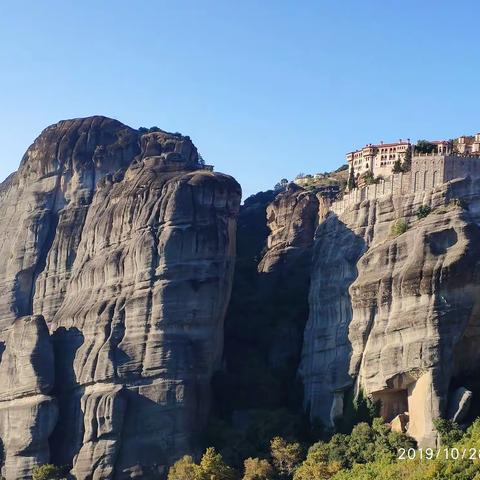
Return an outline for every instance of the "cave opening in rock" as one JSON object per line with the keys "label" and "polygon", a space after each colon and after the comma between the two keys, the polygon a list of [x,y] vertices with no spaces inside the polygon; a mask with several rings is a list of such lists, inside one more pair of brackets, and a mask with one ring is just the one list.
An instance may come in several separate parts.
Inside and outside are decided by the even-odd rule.
{"label": "cave opening in rock", "polygon": [[401,414],[408,413],[408,393],[407,389],[392,389],[374,393],[373,397],[375,401],[380,401],[381,406],[380,409],[380,414],[386,422],[391,422],[397,415]]}

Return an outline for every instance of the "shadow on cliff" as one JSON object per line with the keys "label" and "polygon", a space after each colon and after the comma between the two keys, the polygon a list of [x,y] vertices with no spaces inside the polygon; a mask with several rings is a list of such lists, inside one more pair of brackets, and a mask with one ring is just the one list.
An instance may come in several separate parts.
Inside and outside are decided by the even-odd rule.
{"label": "shadow on cliff", "polygon": [[232,294],[225,321],[224,356],[224,370],[215,373],[212,383],[213,395],[212,413],[204,441],[205,445],[218,447],[226,459],[236,466],[247,456],[257,456],[267,451],[271,438],[277,434],[289,438],[300,438],[310,435],[307,419],[302,410],[302,389],[297,377],[304,328],[308,315],[308,298],[311,256],[311,248],[304,251],[292,249],[290,253],[278,259],[276,266],[267,273],[258,272],[258,266],[263,254],[269,232],[266,222],[266,207],[275,197],[275,192],[263,192],[246,200],[240,212],[237,231],[237,255]]}
{"label": "shadow on cliff", "polygon": [[84,415],[81,408],[81,399],[85,389],[77,383],[74,365],[76,352],[84,344],[84,335],[78,328],[74,327],[67,329],[61,326],[52,335],[55,357],[55,387],[52,393],[58,402],[59,414],[59,420],[50,438],[51,462],[57,465],[67,465],[71,467],[73,459],[80,449],[83,440],[84,422]]}
{"label": "shadow on cliff", "polygon": [[[347,392],[344,408],[344,421],[338,427],[345,431],[367,412],[354,406],[352,391],[353,380],[348,374],[352,347],[348,337],[349,327],[352,317],[352,308],[349,288],[357,277],[357,262],[366,250],[365,240],[349,228],[336,215],[330,214],[317,229],[313,248],[302,251],[291,249],[281,255],[273,269],[267,273],[258,273],[257,268],[261,255],[257,248],[265,243],[268,232],[251,221],[242,229],[242,217],[239,222],[238,254],[231,301],[227,314],[225,327],[224,370],[216,373],[213,380],[214,408],[205,444],[223,447],[222,453],[234,464],[243,457],[261,455],[267,451],[271,438],[276,435],[303,441],[317,440],[321,435],[320,418],[325,422],[325,409],[329,414],[335,390]],[[314,355],[304,363],[311,369],[307,373],[328,385],[321,398],[310,398],[318,392],[303,386],[298,374],[302,356]],[[326,365],[314,359],[317,354],[326,354],[328,361]],[[316,304],[316,318],[312,318],[312,303]],[[261,238],[251,238],[255,228]],[[318,401],[323,403],[323,412],[319,412]],[[242,237],[243,233],[248,235],[248,243]],[[310,315],[309,329],[304,332]],[[327,336],[320,333],[329,328]]]}
{"label": "shadow on cliff", "polygon": [[352,346],[349,336],[349,332],[353,311],[349,289],[358,276],[357,263],[367,249],[364,237],[356,233],[351,229],[334,214],[330,213],[317,230],[312,264],[311,287],[309,302],[309,320],[304,337],[301,371],[301,375],[304,380],[305,399],[304,404],[311,420],[324,425],[331,425],[331,410],[336,393],[343,394],[343,406],[336,426],[339,431],[349,433],[355,423],[368,420],[368,408],[361,399],[359,403],[354,400],[353,388],[354,380],[349,374],[350,362],[352,354]]}

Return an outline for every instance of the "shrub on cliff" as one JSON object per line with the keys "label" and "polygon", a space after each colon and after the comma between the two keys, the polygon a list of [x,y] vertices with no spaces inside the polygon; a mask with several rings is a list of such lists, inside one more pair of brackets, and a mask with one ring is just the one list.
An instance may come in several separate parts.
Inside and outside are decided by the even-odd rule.
{"label": "shrub on cliff", "polygon": [[431,212],[431,207],[427,205],[423,205],[419,207],[416,213],[417,217],[419,220],[427,217]]}
{"label": "shrub on cliff", "polygon": [[400,235],[404,233],[408,230],[408,224],[403,220],[398,220],[392,225],[391,230],[391,234],[395,237]]}
{"label": "shrub on cliff", "polygon": [[32,480],[59,480],[63,477],[64,473],[64,469],[51,464],[45,464],[43,465],[34,467],[32,471]]}

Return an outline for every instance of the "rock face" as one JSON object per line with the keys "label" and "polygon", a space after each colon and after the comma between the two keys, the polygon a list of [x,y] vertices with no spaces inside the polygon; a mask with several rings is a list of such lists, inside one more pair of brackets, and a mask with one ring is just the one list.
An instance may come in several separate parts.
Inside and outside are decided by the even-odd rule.
{"label": "rock face", "polygon": [[51,339],[43,317],[39,316],[19,317],[4,337],[0,366],[0,434],[3,450],[3,475],[7,478],[20,478],[29,477],[32,467],[40,463],[47,463],[49,459],[49,450],[48,437],[52,432],[57,419],[57,405],[50,394],[54,381],[54,359]]}
{"label": "rock face", "polygon": [[270,233],[267,242],[267,249],[258,267],[259,272],[268,273],[273,271],[288,262],[294,263],[307,253],[309,254],[313,243],[314,233],[318,222],[319,202],[315,194],[305,190],[291,182],[285,192],[280,193],[267,208],[267,223]]}
{"label": "rock face", "polygon": [[[426,193],[362,202],[341,216],[330,214],[320,225],[316,233],[310,295],[310,314],[305,333],[300,373],[304,381],[305,405],[313,416],[330,425],[341,411],[345,392],[352,387],[381,401],[381,413],[389,421],[407,411],[409,419],[408,433],[422,444],[432,445],[436,440],[432,419],[446,415],[452,380],[478,369],[480,352],[475,346],[479,343],[480,271],[479,185],[467,178],[449,183]],[[433,210],[424,218],[417,218],[418,207],[428,204]]]}
{"label": "rock face", "polygon": [[267,206],[267,225],[270,231],[265,252],[258,266],[259,278],[259,286],[264,302],[278,309],[275,329],[271,330],[271,346],[269,350],[269,361],[272,368],[290,365],[297,366],[302,342],[303,331],[308,314],[308,297],[314,233],[318,223],[319,200],[315,194],[292,183]]}
{"label": "rock face", "polygon": [[[10,338],[24,316],[43,315],[51,335],[56,368],[51,368],[49,382],[40,374],[22,401],[41,402],[32,396],[44,395],[45,420],[32,412],[29,425],[36,446],[22,457],[22,446],[9,447],[13,443],[0,432],[7,454],[15,456],[23,471],[48,458],[48,441],[52,450],[51,462],[71,465],[76,479],[125,478],[158,476],[176,456],[192,450],[192,438],[204,424],[209,404],[209,385],[212,372],[219,364],[223,342],[223,320],[230,294],[235,252],[235,222],[240,200],[240,186],[230,177],[200,169],[196,149],[188,137],[157,131],[143,134],[103,116],[62,122],[46,129],[28,150],[18,171],[0,187],[0,253],[5,260],[0,267],[0,330],[7,346],[0,367],[4,364]],[[24,370],[11,373],[17,383],[23,383]],[[49,392],[58,402],[58,421],[54,422],[56,411]],[[5,462],[7,480],[24,476],[11,476]]]}

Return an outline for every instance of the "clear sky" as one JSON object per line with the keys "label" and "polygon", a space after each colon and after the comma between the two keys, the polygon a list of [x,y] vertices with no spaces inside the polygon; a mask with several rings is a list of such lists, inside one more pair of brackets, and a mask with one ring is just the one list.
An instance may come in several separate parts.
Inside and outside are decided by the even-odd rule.
{"label": "clear sky", "polygon": [[345,153],[366,143],[411,138],[442,139],[480,131],[480,2],[476,0],[288,0],[189,0],[50,0],[0,0],[0,179],[16,169],[25,150],[44,127],[61,119],[100,114],[116,118],[133,127],[153,126],[190,135],[207,162],[215,164],[217,170],[234,175],[243,186],[244,196],[270,188],[282,177],[292,179],[298,172],[313,173],[334,169],[344,162]]}

